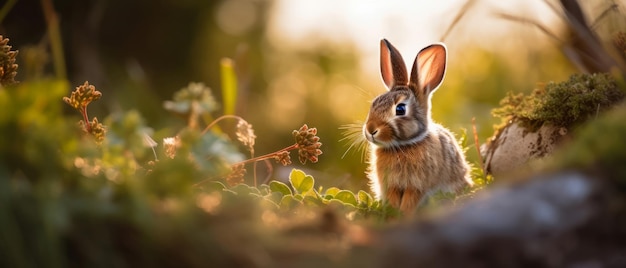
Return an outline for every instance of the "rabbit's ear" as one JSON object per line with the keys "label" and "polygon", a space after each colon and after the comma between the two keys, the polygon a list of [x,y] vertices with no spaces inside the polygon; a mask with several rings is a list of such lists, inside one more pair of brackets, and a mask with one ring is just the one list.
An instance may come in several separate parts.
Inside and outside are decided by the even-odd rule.
{"label": "rabbit's ear", "polygon": [[421,94],[427,95],[434,91],[442,82],[446,69],[447,51],[445,45],[440,43],[429,46],[421,50],[416,57],[412,68],[410,81]]}
{"label": "rabbit's ear", "polygon": [[380,43],[380,62],[381,74],[384,82],[388,89],[389,90],[393,89],[394,86],[399,85],[408,85],[408,77],[406,67],[401,55],[395,47],[389,42],[385,39],[382,39]]}

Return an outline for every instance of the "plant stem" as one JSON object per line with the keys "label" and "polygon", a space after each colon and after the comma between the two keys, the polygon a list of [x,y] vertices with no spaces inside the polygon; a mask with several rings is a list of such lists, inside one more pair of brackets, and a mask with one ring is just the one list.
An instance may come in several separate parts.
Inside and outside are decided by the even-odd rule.
{"label": "plant stem", "polygon": [[190,109],[188,121],[188,127],[191,129],[196,129],[197,125],[197,118],[198,116],[196,110],[197,112],[197,107],[196,109],[197,103],[194,101],[192,101],[190,105]]}
{"label": "plant stem", "polygon": [[91,126],[90,122],[88,118],[87,111],[87,106],[81,106],[81,110],[80,111],[83,117],[83,120],[85,124],[85,127],[88,133],[91,133]]}
{"label": "plant stem", "polygon": [[477,151],[478,156],[480,165],[483,172],[483,175],[486,176],[486,170],[485,170],[482,156],[480,152],[479,143],[476,127],[475,121],[475,117],[473,117],[472,120],[472,126],[474,139],[475,147]]}
{"label": "plant stem", "polygon": [[208,125],[205,128],[202,132],[201,134],[203,135],[205,134],[220,121],[226,119],[233,119],[242,120],[244,119],[239,116],[233,115],[222,115],[216,119]]}
{"label": "plant stem", "polygon": [[[253,178],[254,186],[257,187],[257,162],[254,162],[253,165]],[[252,146],[251,149],[251,153],[250,151],[251,158],[254,158],[254,150]]]}
{"label": "plant stem", "polygon": [[234,164],[235,165],[241,165],[249,163],[256,162],[264,160],[273,158],[274,157],[279,153],[285,151],[290,151],[298,148],[298,144],[294,144],[290,146],[275,152],[264,155],[257,157],[245,160]]}

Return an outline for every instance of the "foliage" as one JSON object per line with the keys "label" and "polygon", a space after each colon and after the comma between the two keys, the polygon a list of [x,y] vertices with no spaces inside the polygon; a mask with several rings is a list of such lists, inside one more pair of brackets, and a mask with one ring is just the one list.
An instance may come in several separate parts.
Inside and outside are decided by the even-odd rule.
{"label": "foliage", "polygon": [[597,73],[599,74],[574,74],[566,81],[559,83],[550,82],[543,87],[537,88],[528,96],[509,93],[500,103],[501,107],[493,110],[493,115],[503,118],[504,123],[516,118],[526,126],[535,129],[546,123],[558,126],[567,127],[579,124],[620,102],[626,94],[617,84],[613,77],[609,74]]}
{"label": "foliage", "polygon": [[622,191],[626,190],[626,168],[623,164],[623,160],[626,159],[626,141],[624,138],[626,134],[626,123],[623,121],[626,116],[626,106],[621,104],[589,124],[584,125],[576,133],[576,140],[558,152],[555,163],[552,163],[552,168],[580,169],[589,171],[607,178],[611,178],[619,187]]}
{"label": "foliage", "polygon": [[304,209],[330,208],[337,209],[345,214],[347,218],[352,220],[373,218],[383,220],[392,217],[399,217],[399,212],[395,209],[390,207],[373,198],[369,193],[361,190],[356,193],[348,190],[344,190],[334,187],[325,189],[321,186],[316,187],[314,178],[297,169],[293,169],[289,176],[289,185],[279,181],[272,181],[268,184],[264,184],[257,187],[241,184],[229,188],[222,183],[216,181],[212,182],[207,186],[204,189],[210,192],[215,191],[219,191],[223,194],[228,194],[247,197],[251,197],[258,202],[270,205],[267,207],[278,212],[288,213]]}
{"label": "foliage", "polygon": [[[186,125],[160,144],[152,139],[153,132],[147,125],[141,113],[135,110],[113,113],[100,122],[95,116],[90,121],[87,110],[97,105],[103,93],[87,82],[77,87],[67,97],[68,81],[43,79],[23,82],[0,88],[0,130],[4,137],[0,141],[0,238],[0,267],[104,267],[151,266],[202,267],[208,263],[218,266],[275,266],[286,255],[307,256],[308,264],[314,263],[325,266],[332,262],[335,254],[349,250],[354,242],[353,229],[363,239],[369,235],[367,230],[353,226],[364,226],[400,216],[397,211],[383,204],[364,191],[354,192],[334,187],[325,188],[316,184],[314,178],[297,169],[292,170],[287,183],[274,181],[254,187],[232,178],[241,178],[246,164],[273,159],[284,165],[291,164],[289,152],[297,150],[300,163],[317,162],[322,152],[317,129],[304,125],[291,133],[295,143],[275,152],[247,159],[238,150],[234,140],[216,127],[219,122],[228,118],[237,120],[234,137],[252,154],[256,136],[251,124],[237,116],[228,115],[212,120],[212,112],[217,111],[217,105],[209,88],[199,83],[192,83],[175,94],[174,100],[166,102],[165,108],[185,117]],[[63,107],[77,110],[81,116],[70,116],[63,113]],[[310,236],[302,243],[302,234]]]}

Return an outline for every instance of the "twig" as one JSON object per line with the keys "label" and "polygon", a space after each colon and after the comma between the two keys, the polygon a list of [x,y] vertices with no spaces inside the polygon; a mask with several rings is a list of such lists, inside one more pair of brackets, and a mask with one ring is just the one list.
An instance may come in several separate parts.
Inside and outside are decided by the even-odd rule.
{"label": "twig", "polygon": [[544,26],[537,22],[533,20],[503,13],[496,13],[496,16],[498,16],[504,19],[505,19],[520,23],[529,24],[534,26],[547,35],[560,43],[565,43],[561,39]]}
{"label": "twig", "polygon": [[52,53],[54,61],[54,68],[58,79],[66,79],[65,61],[63,53],[63,47],[61,35],[60,30],[58,17],[51,0],[41,0],[42,8],[48,27],[48,31],[51,44]]}
{"label": "twig", "polygon": [[202,132],[201,134],[203,135],[205,134],[220,121],[226,119],[235,119],[242,120],[244,119],[239,116],[233,115],[222,115],[216,119],[208,125],[205,128]]}

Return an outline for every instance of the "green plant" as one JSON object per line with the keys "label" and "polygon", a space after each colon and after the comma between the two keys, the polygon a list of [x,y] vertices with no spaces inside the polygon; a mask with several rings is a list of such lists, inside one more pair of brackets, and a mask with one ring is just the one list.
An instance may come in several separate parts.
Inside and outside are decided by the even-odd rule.
{"label": "green plant", "polygon": [[352,220],[373,218],[383,220],[391,217],[395,217],[399,216],[399,211],[381,203],[366,192],[361,190],[356,193],[348,190],[343,190],[336,187],[332,187],[325,189],[321,186],[316,186],[314,178],[297,169],[293,169],[290,174],[288,180],[288,184],[276,180],[272,181],[268,184],[262,184],[257,187],[241,184],[229,187],[220,182],[216,181],[211,182],[201,188],[208,192],[219,192],[223,194],[253,198],[262,203],[267,204],[266,208],[277,212],[288,213],[304,209],[307,210],[319,208],[328,208],[337,209],[345,214],[348,219]]}
{"label": "green plant", "polygon": [[[190,83],[189,86],[175,93],[173,101],[165,101],[164,107],[169,110],[185,116],[188,122],[187,127],[184,131],[191,131],[202,137],[212,137],[221,139],[221,130],[217,128],[218,123],[227,119],[237,120],[235,131],[235,138],[250,152],[251,158],[246,160],[239,160],[239,157],[233,158],[229,161],[232,171],[227,177],[227,182],[232,186],[243,182],[246,164],[273,159],[285,166],[291,164],[290,151],[298,150],[299,161],[304,164],[308,161],[315,163],[322,152],[320,148],[322,144],[315,128],[310,128],[305,124],[298,130],[292,131],[295,143],[277,151],[254,158],[254,148],[256,137],[252,125],[242,118],[235,115],[223,115],[212,121],[210,113],[218,108],[209,88],[199,83]],[[178,148],[181,144],[181,133],[173,137],[166,137],[163,142],[166,155],[170,158],[176,157]],[[198,133],[200,117],[209,123]],[[197,159],[210,158],[220,152],[211,152],[210,155],[195,155]],[[254,174],[254,185],[257,185],[256,174]],[[208,144],[200,148],[212,146]],[[233,147],[224,145],[218,147]],[[208,179],[202,182],[214,180]]]}
{"label": "green plant", "polygon": [[[209,88],[194,82],[175,94],[173,100],[165,103],[165,108],[184,117],[187,124],[160,144],[151,139],[153,133],[139,111],[133,110],[111,113],[101,121],[87,114],[88,108],[97,105],[102,93],[86,81],[69,94],[67,80],[30,80],[0,88],[0,133],[4,134],[0,142],[0,238],[0,267],[15,267],[46,266],[50,267],[139,266],[205,267],[207,263],[218,266],[272,266],[283,261],[285,255],[306,256],[307,265],[329,266],[338,252],[349,252],[351,245],[350,230],[359,230],[361,236],[367,238],[370,224],[398,217],[398,212],[373,198],[368,192],[318,186],[313,177],[295,168],[289,176],[255,186],[248,185],[242,179],[247,164],[274,159],[284,165],[291,163],[290,151],[298,151],[299,162],[316,162],[322,151],[317,129],[305,125],[292,132],[293,144],[269,154],[255,157],[253,153],[256,136],[251,125],[241,117],[227,114],[213,119],[212,114],[219,110]],[[228,136],[229,127],[219,128],[218,124],[227,119],[236,120],[234,135]],[[62,108],[66,104],[79,112],[80,116],[65,115]],[[247,160],[239,150],[237,140],[251,155]]]}
{"label": "green plant", "polygon": [[524,125],[533,129],[539,128],[542,124],[547,123],[558,126],[567,127],[579,124],[603,111],[607,110],[624,98],[625,93],[617,84],[614,78],[609,74],[598,73],[598,74],[574,74],[566,81],[559,83],[551,82],[542,87],[536,88],[530,95],[516,94],[509,93],[501,102],[499,108],[493,110],[493,115],[502,118],[504,123],[514,119],[518,120]]}

